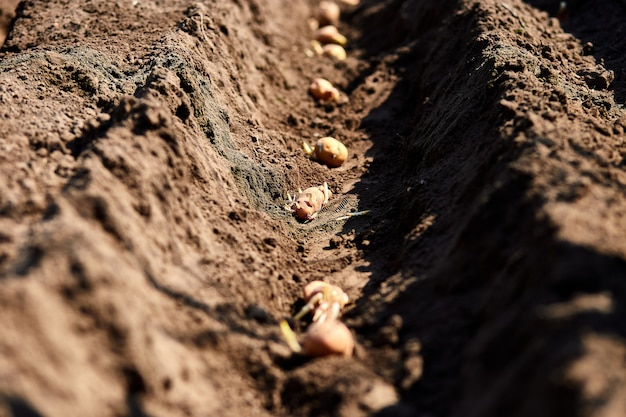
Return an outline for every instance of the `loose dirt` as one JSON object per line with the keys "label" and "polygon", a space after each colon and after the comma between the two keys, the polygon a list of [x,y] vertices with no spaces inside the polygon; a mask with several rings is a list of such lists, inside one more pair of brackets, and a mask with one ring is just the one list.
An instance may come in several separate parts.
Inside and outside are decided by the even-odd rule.
{"label": "loose dirt", "polygon": [[[0,416],[555,416],[620,416],[626,414],[626,114],[623,107],[626,96],[626,5],[620,0],[566,2],[503,0],[363,0],[359,6],[344,5],[339,29],[348,37],[347,60],[339,62],[306,53],[313,33],[307,22],[316,6],[316,0],[152,1],[30,0],[0,6],[0,22],[7,35],[0,58]],[[307,358],[290,352],[277,324],[297,312],[305,283],[321,279],[344,288],[351,300],[342,315],[357,344],[353,357]],[[289,193],[327,182],[333,194],[328,206],[312,222],[300,223],[284,207]],[[306,157],[301,146],[327,134],[343,141],[351,154],[343,166],[330,169]],[[343,93],[339,103],[319,104],[306,92],[312,79],[320,76],[331,80]]]}

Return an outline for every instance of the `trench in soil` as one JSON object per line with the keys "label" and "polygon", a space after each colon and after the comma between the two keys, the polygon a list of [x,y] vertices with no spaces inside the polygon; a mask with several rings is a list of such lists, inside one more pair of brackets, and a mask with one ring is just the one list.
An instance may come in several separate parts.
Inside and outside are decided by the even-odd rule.
{"label": "trench in soil", "polygon": [[[400,2],[388,4],[380,15],[347,17],[358,39],[352,39],[365,69],[348,82],[347,91],[369,79],[388,76],[396,79],[385,100],[362,119],[359,128],[367,134],[367,170],[355,182],[351,192],[357,196],[358,210],[371,210],[368,216],[348,221],[340,232],[305,238],[310,263],[327,261],[328,238],[355,235],[356,252],[348,256],[360,262],[325,278],[362,290],[343,318],[357,333],[377,373],[401,389],[402,401],[380,412],[380,416],[419,412],[436,415],[463,415],[463,405],[471,405],[471,381],[462,379],[468,358],[467,347],[479,331],[494,325],[484,318],[485,298],[494,302],[495,316],[502,312],[509,294],[501,298],[485,287],[488,276],[499,275],[508,269],[506,256],[516,257],[514,247],[522,247],[532,240],[549,242],[554,239],[555,225],[533,218],[543,207],[542,199],[525,197],[531,193],[531,178],[510,171],[507,165],[519,159],[524,149],[489,143],[504,139],[498,129],[507,119],[493,112],[492,105],[507,94],[507,84],[485,94],[481,88],[493,82],[493,63],[477,43],[479,5],[471,17],[463,2],[447,1],[403,9]],[[607,35],[612,31],[621,31],[619,22],[613,20],[603,29],[597,28],[597,20],[588,18],[591,5],[571,3],[567,15],[560,23],[584,45],[593,44],[589,52],[617,76],[610,86],[618,103],[624,102],[624,73],[617,52],[624,49]],[[375,29],[378,22],[391,20],[405,12],[416,24],[401,35]],[[558,387],[551,391],[558,409],[577,414],[579,403],[566,399],[579,396],[576,391]],[[565,244],[566,258],[581,255],[580,265],[612,263],[612,259]],[[491,195],[486,207],[477,201],[486,189],[501,181],[505,185]],[[483,233],[479,228],[499,224],[502,230],[472,241]],[[556,17],[553,4],[528,2]],[[417,343],[421,357],[418,365],[407,365]],[[515,9],[503,4],[500,12],[521,21]],[[544,275],[550,266],[529,267],[529,274]],[[516,222],[539,234],[531,238],[517,228]],[[623,14],[623,7],[616,3],[606,9]],[[430,95],[447,101],[448,106],[432,103]],[[516,349],[507,343],[499,343],[502,349]],[[465,69],[474,79],[462,79]],[[438,120],[431,118],[431,112],[439,113]],[[503,208],[514,201],[514,209]],[[408,412],[403,402],[412,404]],[[500,233],[512,236],[503,240]],[[450,265],[458,260],[462,266]],[[404,361],[404,369],[396,369]],[[607,118],[614,121],[615,113]],[[463,140],[449,138],[456,135]]]}
{"label": "trench in soil", "polygon": [[[390,2],[376,14],[347,14],[341,28],[351,35],[349,54],[358,56],[357,72],[341,84],[348,95],[357,88],[382,97],[368,103],[380,103],[366,112],[354,108],[353,101],[338,109],[340,113],[365,115],[357,124],[359,132],[365,133],[358,143],[352,143],[351,152],[363,152],[366,163],[362,174],[342,184],[345,179],[338,175],[333,185],[340,184],[345,192],[314,223],[303,225],[293,223],[298,241],[304,249],[303,261],[310,265],[319,265],[319,271],[331,270],[323,276],[309,270],[296,273],[338,284],[356,295],[344,313],[343,319],[358,334],[357,360],[367,361],[376,373],[395,386],[401,394],[400,402],[379,411],[378,415],[410,415],[415,412],[449,415],[458,396],[462,354],[477,328],[475,298],[472,294],[447,294],[429,281],[440,274],[466,220],[459,214],[458,189],[463,189],[464,176],[475,176],[474,170],[489,169],[489,155],[472,153],[471,146],[480,142],[469,139],[469,144],[456,143],[451,137],[466,129],[475,134],[494,134],[483,122],[474,127],[469,119],[481,113],[480,104],[490,105],[491,99],[482,97],[482,88],[489,80],[489,67],[479,70],[473,86],[458,78],[461,67],[481,54],[480,47],[461,53],[473,40],[475,19],[465,15],[464,4],[454,1],[431,4]],[[318,397],[302,394],[287,384],[283,396],[292,398],[285,405],[293,410],[311,410],[314,414],[329,405],[322,390]],[[369,210],[367,215],[350,219],[338,230],[333,218],[346,212],[347,207],[352,211]],[[428,95],[443,87],[447,108],[432,109]],[[475,191],[488,179],[480,176],[465,188]],[[444,113],[441,121],[424,115],[435,111]],[[388,20],[404,28],[390,34]],[[532,203],[523,209],[531,211],[537,206]],[[464,164],[465,170],[460,174],[455,170]],[[466,103],[453,103],[460,98]],[[295,303],[293,312],[302,304]]]}

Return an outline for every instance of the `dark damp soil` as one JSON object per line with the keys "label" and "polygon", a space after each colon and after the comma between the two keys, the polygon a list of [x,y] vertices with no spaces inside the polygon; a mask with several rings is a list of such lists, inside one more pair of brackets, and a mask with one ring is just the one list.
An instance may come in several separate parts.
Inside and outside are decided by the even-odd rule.
{"label": "dark damp soil", "polygon": [[[346,61],[337,62],[308,53],[312,32],[308,22],[317,4],[315,0],[153,1],[32,0],[0,4],[0,25],[7,34],[0,59],[0,416],[433,416],[618,416],[626,413],[626,113],[626,41],[623,35],[626,7],[623,1],[577,2],[494,0],[363,0],[359,6],[343,5],[339,29],[348,37]],[[353,357],[310,358],[290,352],[277,323],[298,311],[305,284],[321,279],[343,288],[351,299],[341,318],[356,337]],[[333,194],[327,207],[312,222],[300,223],[284,207],[290,192],[326,182]],[[349,147],[349,159],[339,168],[328,168],[306,157],[301,146],[330,134]],[[312,79],[322,76],[333,82],[343,93],[338,103],[318,104],[306,91]]]}

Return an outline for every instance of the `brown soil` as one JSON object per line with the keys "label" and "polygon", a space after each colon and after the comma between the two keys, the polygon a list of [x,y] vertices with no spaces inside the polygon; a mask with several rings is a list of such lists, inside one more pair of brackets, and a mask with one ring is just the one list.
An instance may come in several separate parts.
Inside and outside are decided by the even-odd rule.
{"label": "brown soil", "polygon": [[[345,6],[340,28],[348,37],[348,60],[338,63],[304,54],[312,34],[307,22],[317,1],[57,0],[20,2],[9,30],[0,58],[0,416],[582,416],[626,416],[626,112],[626,3],[616,0],[570,2],[559,12],[557,0],[364,0],[359,7]],[[352,300],[342,316],[358,342],[354,356],[313,359],[290,353],[276,323],[298,310],[303,285],[318,278],[343,287]],[[334,193],[328,207],[313,222],[299,223],[283,208],[288,192],[326,182]],[[351,156],[341,168],[330,169],[304,157],[300,142],[332,134],[347,145]],[[323,75],[341,88],[345,99],[339,104],[319,105],[306,92],[311,79]],[[4,2],[0,18],[11,15],[15,2]],[[343,214],[368,209],[367,215],[338,220]]]}

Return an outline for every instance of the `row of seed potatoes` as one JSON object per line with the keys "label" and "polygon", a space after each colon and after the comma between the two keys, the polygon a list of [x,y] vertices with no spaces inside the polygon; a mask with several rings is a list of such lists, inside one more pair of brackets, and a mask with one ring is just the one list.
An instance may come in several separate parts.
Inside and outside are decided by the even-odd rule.
{"label": "row of seed potatoes", "polygon": [[[312,314],[312,323],[303,337],[302,344],[285,319],[280,324],[282,333],[287,343],[294,352],[311,356],[342,355],[350,358],[354,349],[354,340],[351,332],[344,323],[339,320],[341,310],[349,301],[346,293],[339,287],[323,281],[313,281],[305,286],[303,293],[305,305],[293,318],[299,320],[308,315]],[[316,55],[340,61],[346,59],[346,52],[344,46],[347,42],[346,37],[340,33],[337,27],[340,19],[340,6],[333,1],[323,0],[318,4],[314,18],[310,19],[309,24],[314,32],[314,38],[311,42],[311,48],[305,52],[310,56]],[[326,204],[331,194],[325,182],[323,186],[311,187],[299,192],[292,202],[291,212],[302,221],[311,221]],[[332,168],[341,166],[347,159],[348,151],[344,144],[332,137],[324,137],[319,139],[313,148],[308,143],[303,143],[305,154],[310,158]],[[312,97],[322,103],[329,103],[340,99],[342,93],[325,78],[316,78],[310,83],[309,92]],[[342,0],[345,4],[356,6],[360,0]]]}

